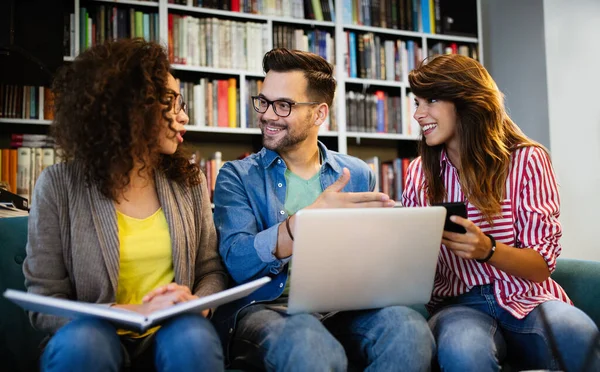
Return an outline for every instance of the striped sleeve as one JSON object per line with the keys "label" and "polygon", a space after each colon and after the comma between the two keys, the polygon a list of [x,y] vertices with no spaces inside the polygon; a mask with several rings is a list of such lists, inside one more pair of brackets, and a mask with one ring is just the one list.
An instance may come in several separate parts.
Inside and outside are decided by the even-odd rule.
{"label": "striped sleeve", "polygon": [[549,158],[544,150],[536,147],[528,147],[520,150],[518,156],[525,156],[526,166],[524,172],[524,180],[522,184],[519,197],[520,203],[516,222],[517,238],[520,247],[527,247],[536,250],[545,260],[551,273],[555,270],[556,260],[562,250],[559,240],[562,235],[561,225],[558,219],[560,211],[560,202],[556,178]]}

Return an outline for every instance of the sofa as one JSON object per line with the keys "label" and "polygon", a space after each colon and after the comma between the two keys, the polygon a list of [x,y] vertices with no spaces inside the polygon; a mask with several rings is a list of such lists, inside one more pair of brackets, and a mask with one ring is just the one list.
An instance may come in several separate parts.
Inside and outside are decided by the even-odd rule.
{"label": "sofa", "polygon": [[[22,309],[0,296],[0,371],[33,371],[37,370],[39,350],[38,346],[44,335],[34,330],[30,325],[28,318]],[[587,261],[568,259],[559,259],[556,270],[552,276],[558,283],[564,287],[576,306],[585,311],[600,327],[600,262]],[[27,237],[27,217],[15,217],[13,218],[0,218],[0,292],[9,289],[25,290],[22,269],[22,264],[26,255],[25,248]],[[424,307],[419,305],[418,310],[426,315]]]}

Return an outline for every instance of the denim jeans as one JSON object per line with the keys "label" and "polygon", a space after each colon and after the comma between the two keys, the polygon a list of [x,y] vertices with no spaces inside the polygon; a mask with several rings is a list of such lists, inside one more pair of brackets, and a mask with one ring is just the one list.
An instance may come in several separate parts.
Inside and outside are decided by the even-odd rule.
{"label": "denim jeans", "polygon": [[[91,318],[83,318],[74,320],[63,327],[52,337],[47,346],[42,357],[41,366],[41,371],[120,371],[123,366],[124,358],[123,352],[124,348],[114,326],[105,321]],[[155,335],[151,346],[153,363],[157,371],[191,371],[195,370],[218,371],[224,371],[224,364],[221,345],[216,333],[210,322],[200,315],[192,314],[184,314],[170,320],[162,325]]]}
{"label": "denim jeans", "polygon": [[[501,365],[508,355],[510,365],[523,369],[545,369],[556,370],[560,369],[558,360],[551,351],[549,335],[546,330],[540,308],[542,308],[557,346],[559,357],[564,363],[566,370],[570,372],[581,371],[587,355],[592,347],[592,342],[598,330],[595,324],[585,313],[573,306],[559,301],[544,302],[523,319],[518,319],[498,305],[491,285],[475,286],[469,293],[447,300],[444,307],[433,315],[429,322],[437,344],[437,358],[441,371],[499,371]],[[596,348],[592,365],[588,365],[586,371],[600,371],[600,355]]]}
{"label": "denim jeans", "polygon": [[424,318],[411,308],[396,306],[373,310],[341,312],[323,318],[318,314],[302,314],[288,315],[283,307],[279,310],[268,305],[257,304],[248,307],[240,312],[238,324],[231,347],[232,367],[248,366],[269,371],[347,371],[349,362],[364,371],[429,371],[435,346],[432,335]]}

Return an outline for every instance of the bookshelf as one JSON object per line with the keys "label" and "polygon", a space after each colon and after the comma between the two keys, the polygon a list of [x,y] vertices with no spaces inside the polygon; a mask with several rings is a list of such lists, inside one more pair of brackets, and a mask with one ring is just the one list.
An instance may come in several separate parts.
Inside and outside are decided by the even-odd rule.
{"label": "bookshelf", "polygon": [[[169,50],[175,76],[188,84],[184,95],[189,103],[195,85],[201,84],[204,92],[208,93],[208,83],[213,84],[213,93],[220,81],[229,81],[229,91],[234,98],[229,105],[235,107],[219,126],[216,108],[211,122],[197,123],[191,113],[186,142],[201,148],[204,154],[222,150],[223,154],[257,151],[261,147],[260,130],[253,124],[255,115],[248,98],[262,77],[261,64],[263,53],[282,43],[306,43],[320,49],[320,53],[336,66],[335,71],[338,88],[328,129],[320,131],[320,138],[332,149],[358,157],[379,156],[384,162],[389,156],[410,157],[415,155],[419,132],[412,119],[413,110],[407,76],[409,70],[430,53],[463,52],[475,56],[483,63],[481,0],[468,0],[452,5],[452,0],[276,0],[204,1],[213,7],[193,7],[195,0],[184,0],[185,4],[173,4],[182,0],[139,1],[135,0],[72,0],[66,12],[73,12],[70,36],[73,46],[63,60],[68,64],[86,43],[82,38],[82,8],[87,8],[94,23],[101,22],[94,13],[101,8],[107,13],[113,9],[121,9],[125,16],[157,23],[150,26],[130,27],[133,34],[140,30],[166,46],[174,46]],[[462,21],[465,13],[470,15],[470,32],[466,35],[440,33],[446,28],[444,7],[454,6],[456,32],[465,31],[456,22]],[[48,126],[49,120],[0,118],[0,126],[23,124]],[[321,5],[323,20],[296,18],[300,11],[310,14],[306,4]],[[349,121],[354,105],[372,116],[363,115],[366,123]],[[390,115],[384,115],[386,125],[381,127],[381,117],[376,115],[383,106]],[[87,42],[96,42],[97,32],[88,33]],[[241,11],[215,9],[219,4],[230,9],[238,6]],[[413,7],[411,12],[397,12],[400,6]],[[456,7],[470,5],[468,11],[456,12]],[[243,12],[253,5],[260,13]],[[427,5],[433,9],[432,15],[426,19]],[[335,19],[330,20],[334,13],[325,9],[332,6],[335,10]],[[198,117],[209,118],[205,108]],[[191,110],[198,109],[198,100]],[[354,48],[348,46],[352,37]],[[175,26],[180,33],[174,35]],[[439,7],[438,18],[434,15]],[[423,32],[427,27],[431,32]],[[386,61],[385,70],[381,66]]]}
{"label": "bookshelf", "polygon": [[37,119],[29,119],[9,118],[0,118],[0,124],[25,124],[40,125],[44,125],[49,126],[52,122],[51,120]]}

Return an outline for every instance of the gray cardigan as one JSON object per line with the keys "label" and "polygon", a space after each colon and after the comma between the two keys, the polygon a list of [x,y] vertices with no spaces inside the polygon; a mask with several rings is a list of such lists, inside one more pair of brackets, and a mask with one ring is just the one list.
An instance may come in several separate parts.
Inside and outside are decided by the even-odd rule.
{"label": "gray cardigan", "polygon": [[[108,304],[115,302],[119,272],[119,246],[116,213],[113,201],[102,195],[97,187],[86,188],[82,169],[76,164],[61,163],[44,170],[36,183],[29,217],[27,255],[23,266],[26,288],[32,293],[93,303]],[[217,238],[205,178],[199,186],[186,187],[169,180],[162,172],[156,172],[155,181],[158,197],[168,223],[171,239],[175,282],[189,287],[196,296],[205,296],[226,289],[227,277],[218,250]],[[33,326],[38,329],[50,333],[55,332],[69,320],[41,313],[30,312],[29,316]]]}

